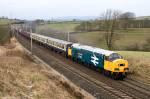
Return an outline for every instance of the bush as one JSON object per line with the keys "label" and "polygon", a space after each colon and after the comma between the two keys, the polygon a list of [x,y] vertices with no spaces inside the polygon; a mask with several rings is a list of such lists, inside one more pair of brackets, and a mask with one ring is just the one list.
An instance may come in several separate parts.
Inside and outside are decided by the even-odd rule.
{"label": "bush", "polygon": [[138,44],[136,43],[132,45],[126,47],[126,50],[131,51],[140,51],[141,50]]}
{"label": "bush", "polygon": [[0,44],[4,44],[8,41],[9,37],[9,30],[8,26],[0,26]]}
{"label": "bush", "polygon": [[145,44],[143,44],[142,49],[142,51],[150,51],[150,38],[147,39]]}
{"label": "bush", "polygon": [[[144,44],[140,45],[139,46],[136,42],[134,45],[127,46],[125,49],[129,51],[150,51],[150,38],[148,38]],[[141,47],[140,48],[140,46],[141,46]]]}

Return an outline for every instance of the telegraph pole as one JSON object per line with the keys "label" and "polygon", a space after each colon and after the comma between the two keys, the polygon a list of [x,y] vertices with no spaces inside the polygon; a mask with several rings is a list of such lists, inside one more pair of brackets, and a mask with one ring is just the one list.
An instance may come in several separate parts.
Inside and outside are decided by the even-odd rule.
{"label": "telegraph pole", "polygon": [[15,30],[13,25],[13,37],[15,37]]}
{"label": "telegraph pole", "polygon": [[26,31],[25,29],[26,33],[27,31],[27,24],[25,24]]}
{"label": "telegraph pole", "polygon": [[19,34],[18,27],[17,29],[17,38],[19,38],[18,35]]}
{"label": "telegraph pole", "polygon": [[31,54],[33,54],[32,49],[33,45],[32,44],[33,43],[32,40],[32,33],[31,35],[32,31],[31,26],[30,28],[30,32],[31,44],[31,47],[30,51],[31,49]]}
{"label": "telegraph pole", "polygon": [[69,36],[70,32],[68,32],[68,38],[67,36],[69,42],[70,39]]}

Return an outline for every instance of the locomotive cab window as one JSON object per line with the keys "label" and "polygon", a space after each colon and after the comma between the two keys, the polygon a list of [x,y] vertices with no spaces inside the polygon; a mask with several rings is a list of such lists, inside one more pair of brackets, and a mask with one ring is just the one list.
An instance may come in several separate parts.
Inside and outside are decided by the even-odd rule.
{"label": "locomotive cab window", "polygon": [[122,59],[123,57],[117,53],[114,53],[110,55],[108,59],[109,61],[113,61],[117,59]]}
{"label": "locomotive cab window", "polygon": [[105,60],[109,61],[107,60],[109,60],[109,56],[105,56]]}

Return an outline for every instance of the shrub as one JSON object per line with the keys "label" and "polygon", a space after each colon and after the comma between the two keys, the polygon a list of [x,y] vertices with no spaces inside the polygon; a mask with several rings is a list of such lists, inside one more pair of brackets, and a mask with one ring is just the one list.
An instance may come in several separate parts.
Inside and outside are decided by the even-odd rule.
{"label": "shrub", "polygon": [[0,26],[0,44],[4,44],[8,41],[9,37],[9,30],[8,26]]}
{"label": "shrub", "polygon": [[132,45],[126,47],[126,50],[131,51],[140,51],[141,50],[138,44],[136,43]]}
{"label": "shrub", "polygon": [[150,51],[150,38],[147,39],[145,44],[143,44],[142,49],[144,51]]}

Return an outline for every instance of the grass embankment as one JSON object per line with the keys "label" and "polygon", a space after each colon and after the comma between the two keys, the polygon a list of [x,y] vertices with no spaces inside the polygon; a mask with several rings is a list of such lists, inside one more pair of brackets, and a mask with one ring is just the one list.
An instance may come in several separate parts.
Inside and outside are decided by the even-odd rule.
{"label": "grass embankment", "polygon": [[0,98],[12,99],[70,99],[87,98],[89,99],[94,98],[86,92],[81,89],[80,89],[67,80],[66,78],[59,74],[51,68],[46,67],[46,66],[41,63],[40,64],[35,62],[29,55],[27,55],[21,45],[14,39],[12,39],[10,44],[4,46],[0,46]]}
{"label": "grass embankment", "polygon": [[3,44],[7,42],[9,38],[9,27],[6,25],[0,25],[0,44]]}
{"label": "grass embankment", "polygon": [[130,73],[134,75],[130,75],[132,76],[140,78],[140,79],[145,81],[149,83],[150,85],[150,52],[144,52],[128,51],[119,51],[117,52],[124,56],[124,58],[128,60],[129,64]]}

